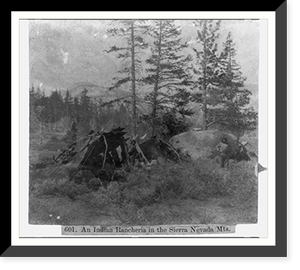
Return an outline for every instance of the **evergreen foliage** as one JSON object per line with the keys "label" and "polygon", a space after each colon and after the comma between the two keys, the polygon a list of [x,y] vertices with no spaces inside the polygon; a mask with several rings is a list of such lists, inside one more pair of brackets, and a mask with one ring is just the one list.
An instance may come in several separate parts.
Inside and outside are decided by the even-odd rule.
{"label": "evergreen foliage", "polygon": [[197,48],[193,48],[196,55],[196,63],[193,67],[193,71],[195,80],[193,88],[196,93],[195,98],[196,101],[203,103],[203,116],[204,114],[203,125],[204,129],[207,129],[210,125],[208,117],[208,107],[211,102],[210,98],[211,92],[213,92],[218,85],[218,77],[220,74],[218,66],[219,62],[217,52],[218,52],[217,43],[219,37],[219,33],[221,21],[209,20],[197,20],[193,22],[197,30]]}
{"label": "evergreen foliage", "polygon": [[123,68],[118,72],[119,76],[114,79],[113,85],[110,89],[120,88],[119,87],[130,82],[131,83],[132,103],[132,120],[133,124],[132,131],[134,136],[137,132],[137,120],[138,116],[137,107],[137,84],[140,80],[138,77],[142,68],[142,62],[139,57],[139,55],[148,45],[144,40],[142,36],[147,31],[148,27],[143,20],[125,20],[121,21],[118,21],[118,27],[113,27],[107,31],[110,35],[114,36],[118,35],[124,37],[125,44],[121,47],[113,46],[106,52],[110,53],[112,52],[117,53],[117,58],[121,59],[123,63]]}
{"label": "evergreen foliage", "polygon": [[190,85],[190,80],[187,67],[191,59],[191,55],[184,55],[183,51],[187,46],[187,44],[183,44],[180,37],[181,33],[181,28],[175,25],[174,20],[154,20],[152,25],[149,30],[148,34],[154,39],[153,44],[151,47],[151,56],[145,61],[150,67],[146,69],[147,73],[144,79],[145,82],[153,87],[153,90],[147,98],[151,107],[151,113],[150,117],[152,129],[152,135],[155,135],[155,128],[161,126],[161,122],[162,118],[160,113],[168,113],[172,109],[182,109],[189,101],[189,93],[186,87]]}
{"label": "evergreen foliage", "polygon": [[232,133],[239,138],[243,135],[246,130],[253,130],[256,126],[257,114],[252,107],[248,106],[250,99],[251,92],[243,87],[246,79],[242,74],[240,65],[235,61],[236,50],[230,31],[227,36],[226,40],[223,44],[223,50],[220,55],[218,62],[220,73],[218,77],[218,87],[211,97],[212,102],[208,112],[208,118],[211,123],[217,123],[219,127]]}

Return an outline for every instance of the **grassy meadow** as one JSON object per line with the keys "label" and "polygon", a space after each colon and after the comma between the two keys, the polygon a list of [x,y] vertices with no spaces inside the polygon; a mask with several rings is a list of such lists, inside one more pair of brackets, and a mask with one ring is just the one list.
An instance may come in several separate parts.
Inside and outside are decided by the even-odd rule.
{"label": "grassy meadow", "polygon": [[[30,156],[31,163],[40,164],[30,169],[29,186],[29,224],[92,225],[152,225],[175,224],[226,224],[257,223],[258,183],[254,171],[255,161],[231,163],[229,169],[220,168],[216,160],[206,160],[171,162],[153,165],[150,170],[138,167],[133,167],[124,174],[126,181],[119,182],[115,181],[110,182],[107,187],[94,188],[93,185],[76,183],[68,180],[70,168],[66,166],[59,166],[52,161],[53,154],[57,154],[55,148],[48,149],[41,146],[31,147]],[[256,137],[249,135],[246,139],[254,144]]]}

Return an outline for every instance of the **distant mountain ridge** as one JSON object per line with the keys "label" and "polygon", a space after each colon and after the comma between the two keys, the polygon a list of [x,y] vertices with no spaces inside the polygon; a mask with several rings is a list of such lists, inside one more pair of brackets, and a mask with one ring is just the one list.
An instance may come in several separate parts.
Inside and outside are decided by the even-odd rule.
{"label": "distant mountain ridge", "polygon": [[77,82],[70,87],[69,91],[71,95],[76,96],[80,94],[84,89],[88,90],[88,95],[92,96],[107,95],[107,91],[108,89],[107,87],[103,87],[93,83],[87,82]]}
{"label": "distant mountain ridge", "polygon": [[100,86],[93,83],[85,82],[77,82],[79,83],[75,83],[69,90],[69,93],[73,96],[79,96],[85,89],[88,91],[88,95],[91,97],[95,97],[100,98],[104,101],[108,101],[119,98],[130,96],[130,91],[125,91],[120,89],[116,90],[110,90],[106,87]]}

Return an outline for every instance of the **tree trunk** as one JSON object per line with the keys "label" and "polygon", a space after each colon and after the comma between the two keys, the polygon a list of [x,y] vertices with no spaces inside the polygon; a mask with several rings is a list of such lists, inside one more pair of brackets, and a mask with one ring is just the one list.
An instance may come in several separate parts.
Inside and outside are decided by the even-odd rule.
{"label": "tree trunk", "polygon": [[[202,86],[204,94],[203,97],[203,113],[204,121],[203,126],[204,124],[204,128],[206,131],[208,127],[207,124],[207,86],[206,82],[207,76],[207,44],[206,35],[204,38],[204,49],[203,47],[204,52],[203,57],[204,57],[203,74],[203,81]],[[206,30],[206,21],[205,23],[205,32]]]}
{"label": "tree trunk", "polygon": [[134,30],[134,22],[132,19],[131,26],[131,67],[131,75],[132,89],[133,115],[133,135],[135,136],[137,132],[137,121],[136,102],[136,97],[135,72],[135,49]]}
{"label": "tree trunk", "polygon": [[157,62],[155,78],[153,95],[153,99],[152,116],[151,114],[152,122],[152,136],[156,135],[155,134],[155,120],[157,112],[157,101],[158,91],[159,77],[160,69],[161,51],[161,44],[162,26],[162,20],[160,20],[159,31],[158,51],[158,58]]}
{"label": "tree trunk", "polygon": [[40,145],[44,144],[43,143],[43,136],[42,125],[42,121],[40,121]]}

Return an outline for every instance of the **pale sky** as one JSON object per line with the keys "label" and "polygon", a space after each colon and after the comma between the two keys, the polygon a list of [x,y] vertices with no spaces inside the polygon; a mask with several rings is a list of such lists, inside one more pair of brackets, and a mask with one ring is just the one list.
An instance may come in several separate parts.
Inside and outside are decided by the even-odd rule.
{"label": "pale sky", "polygon": [[[61,88],[70,87],[70,85],[79,81],[89,81],[101,85],[105,85],[111,81],[120,64],[118,59],[114,59],[113,55],[105,53],[105,49],[113,45],[113,39],[106,34],[106,30],[111,22],[102,20],[44,20],[42,21],[31,21],[30,44],[31,44],[30,57],[30,79],[32,83],[38,84],[42,83],[46,87],[56,87]],[[229,31],[231,31],[237,52],[236,59],[241,66],[242,75],[248,78],[245,83],[257,84],[259,71],[259,20],[222,20],[221,24],[219,44],[218,45],[220,50],[222,47],[222,42],[224,42]],[[197,30],[193,25],[192,20],[181,20],[177,21],[182,27],[182,40],[194,46],[196,40]]]}

